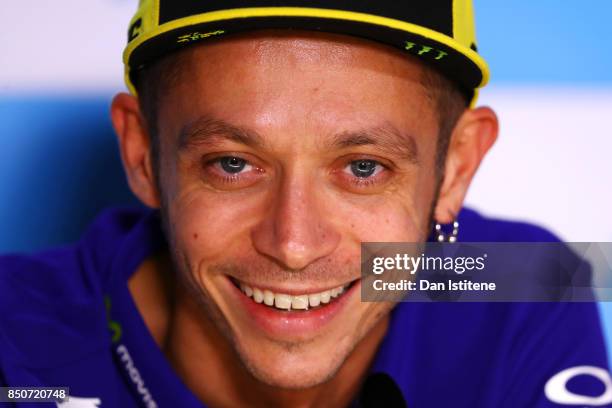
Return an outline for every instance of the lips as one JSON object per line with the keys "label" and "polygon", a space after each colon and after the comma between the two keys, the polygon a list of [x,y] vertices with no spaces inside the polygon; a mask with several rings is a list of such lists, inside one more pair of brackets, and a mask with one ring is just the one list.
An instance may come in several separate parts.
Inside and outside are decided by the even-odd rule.
{"label": "lips", "polygon": [[359,291],[359,279],[348,283],[324,290],[318,289],[281,288],[263,287],[256,284],[242,282],[229,276],[227,281],[237,305],[247,316],[246,324],[266,334],[267,338],[282,339],[288,341],[311,338],[318,335],[321,331],[337,326],[329,324],[337,320],[351,308],[347,306],[355,293]]}

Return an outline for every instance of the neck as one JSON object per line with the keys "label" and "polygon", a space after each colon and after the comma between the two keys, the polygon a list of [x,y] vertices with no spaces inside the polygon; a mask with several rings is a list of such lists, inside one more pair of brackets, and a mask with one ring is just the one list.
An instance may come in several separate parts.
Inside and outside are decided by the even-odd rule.
{"label": "neck", "polygon": [[326,382],[307,389],[284,389],[270,386],[255,379],[244,366],[231,345],[188,292],[182,289],[180,285],[171,285],[176,295],[170,296],[159,290],[164,280],[159,258],[157,262],[145,263],[130,281],[130,289],[141,313],[155,340],[163,350],[177,373],[189,389],[205,404],[212,407],[223,406],[282,407],[347,406],[355,397],[387,328],[388,318],[383,319],[361,340],[333,378]]}

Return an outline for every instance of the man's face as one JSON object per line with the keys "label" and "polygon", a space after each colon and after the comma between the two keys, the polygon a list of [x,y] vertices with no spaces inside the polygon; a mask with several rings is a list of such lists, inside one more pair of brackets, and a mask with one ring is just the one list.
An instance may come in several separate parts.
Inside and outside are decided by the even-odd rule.
{"label": "man's face", "polygon": [[[169,237],[177,266],[196,290],[204,314],[227,339],[251,373],[265,383],[295,389],[319,384],[333,375],[364,336],[390,312],[389,303],[360,303],[360,243],[370,241],[423,241],[427,236],[436,185],[434,157],[438,132],[437,112],[421,83],[422,67],[394,50],[362,41],[333,36],[261,34],[227,39],[184,51],[178,81],[159,102],[158,131],[161,142],[160,182]],[[344,291],[334,298],[338,287]]]}

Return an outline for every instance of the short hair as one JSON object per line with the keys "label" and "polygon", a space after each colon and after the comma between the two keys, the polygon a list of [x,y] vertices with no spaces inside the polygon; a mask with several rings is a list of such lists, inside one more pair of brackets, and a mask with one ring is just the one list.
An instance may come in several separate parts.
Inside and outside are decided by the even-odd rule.
{"label": "short hair", "polygon": [[425,89],[431,102],[436,110],[438,121],[438,138],[436,148],[435,160],[436,172],[439,181],[443,174],[445,165],[446,157],[451,139],[452,133],[460,117],[468,107],[472,98],[472,92],[468,92],[462,87],[442,74],[436,69],[424,64],[424,68],[422,72],[421,83]]}
{"label": "short hair", "polygon": [[[137,72],[134,78],[135,86],[138,92],[140,108],[145,120],[150,138],[150,152],[155,180],[159,186],[159,174],[160,144],[157,117],[159,101],[180,79],[181,68],[185,53],[175,52],[161,58]],[[419,80],[426,90],[428,99],[436,110],[438,119],[438,137],[435,156],[435,165],[437,184],[441,182],[444,170],[447,153],[453,129],[461,115],[467,108],[471,98],[470,93],[466,91],[455,82],[449,79],[432,66],[421,63],[424,67],[422,76]]]}

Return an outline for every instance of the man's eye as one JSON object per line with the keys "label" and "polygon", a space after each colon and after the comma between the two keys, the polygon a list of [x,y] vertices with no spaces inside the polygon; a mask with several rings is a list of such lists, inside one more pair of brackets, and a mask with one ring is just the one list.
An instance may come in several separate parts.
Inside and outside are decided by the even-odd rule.
{"label": "man's eye", "polygon": [[221,157],[218,162],[224,172],[231,174],[236,174],[241,172],[245,170],[250,170],[252,167],[247,161],[238,157],[229,156],[225,157]]}
{"label": "man's eye", "polygon": [[378,162],[374,160],[357,160],[351,162],[347,168],[353,176],[360,178],[368,178],[376,174],[382,170],[382,165]]}

